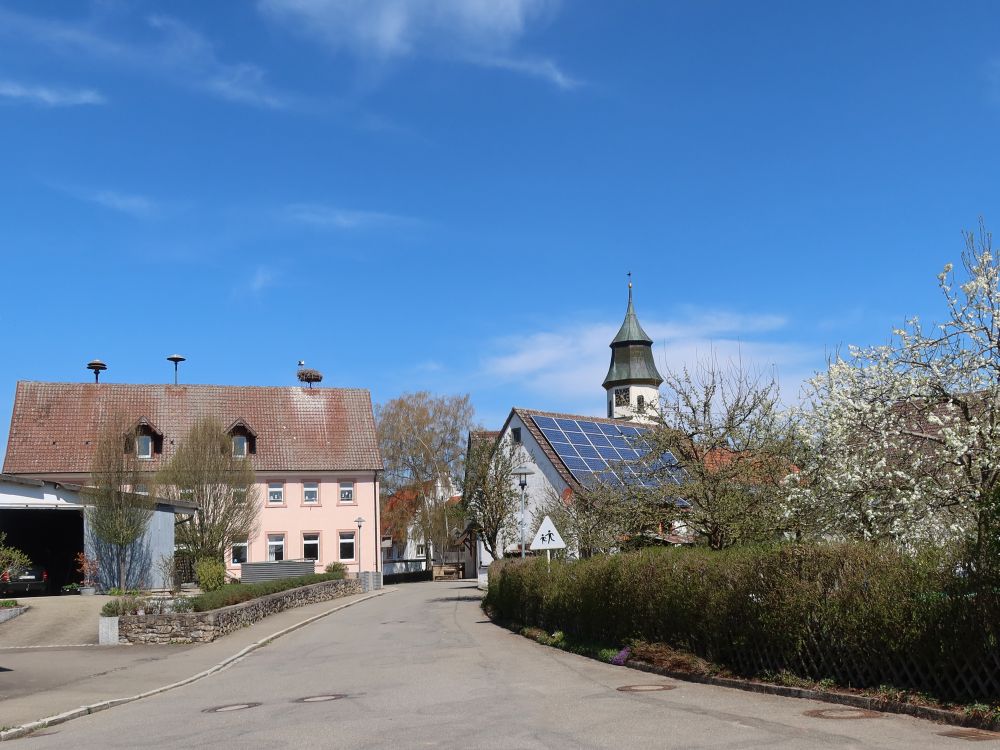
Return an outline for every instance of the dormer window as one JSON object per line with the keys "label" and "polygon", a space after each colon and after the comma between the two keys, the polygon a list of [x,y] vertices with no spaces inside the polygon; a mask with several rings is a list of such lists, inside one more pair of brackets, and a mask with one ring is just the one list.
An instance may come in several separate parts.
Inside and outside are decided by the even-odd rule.
{"label": "dormer window", "polygon": [[136,425],[134,434],[127,437],[126,442],[126,451],[134,450],[136,455],[140,459],[152,459],[158,454],[162,454],[163,442],[163,435],[147,419],[143,418]]}
{"label": "dormer window", "polygon": [[256,434],[245,421],[241,419],[237,419],[228,427],[227,432],[231,436],[233,456],[239,458],[245,458],[250,456],[256,454]]}

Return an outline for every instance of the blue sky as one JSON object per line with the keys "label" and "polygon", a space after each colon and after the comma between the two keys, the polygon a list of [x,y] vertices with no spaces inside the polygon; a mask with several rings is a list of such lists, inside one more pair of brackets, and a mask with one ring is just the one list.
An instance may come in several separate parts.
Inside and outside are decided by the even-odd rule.
{"label": "blue sky", "polygon": [[999,222],[997,167],[1000,132],[1000,9],[994,3],[606,2],[538,0],[264,0],[247,2],[0,2],[0,251],[2,258],[0,440],[4,445],[16,380],[84,381],[86,361],[97,356],[109,363],[108,382],[166,382],[172,375],[164,356],[180,351],[184,382],[291,385],[299,358],[325,373],[324,384],[369,387],[378,402],[413,389],[471,393],[483,423],[496,426],[512,405],[601,415],[609,341],[625,313],[625,272],[633,271],[639,317],[656,342],[657,362],[677,366],[712,349],[776,369],[788,393],[840,344],[881,342],[905,316],[940,314],[935,274],[961,253],[963,229]]}

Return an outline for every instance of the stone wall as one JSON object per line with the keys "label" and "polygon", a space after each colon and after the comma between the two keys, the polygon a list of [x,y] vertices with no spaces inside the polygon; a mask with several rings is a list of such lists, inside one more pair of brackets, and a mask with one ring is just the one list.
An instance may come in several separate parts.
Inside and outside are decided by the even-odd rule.
{"label": "stone wall", "polygon": [[128,615],[119,617],[119,642],[123,644],[132,643],[191,643],[208,642],[241,628],[248,626],[270,615],[292,608],[360,593],[362,589],[360,582],[355,579],[322,582],[268,595],[243,603],[205,612],[177,613],[153,615]]}

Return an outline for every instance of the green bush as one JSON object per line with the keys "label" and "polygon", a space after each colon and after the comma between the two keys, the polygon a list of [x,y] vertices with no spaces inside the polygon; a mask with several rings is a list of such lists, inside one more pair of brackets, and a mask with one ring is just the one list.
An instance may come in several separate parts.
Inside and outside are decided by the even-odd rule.
{"label": "green bush", "polygon": [[142,607],[142,601],[133,595],[125,595],[119,596],[106,602],[103,606],[101,612],[102,616],[112,617],[136,614]]}
{"label": "green bush", "polygon": [[[999,622],[982,614],[996,610],[983,604],[998,597],[995,591],[974,590],[949,551],[937,549],[909,555],[885,546],[857,544],[828,544],[741,548],[717,552],[701,549],[647,549],[631,553],[553,564],[548,575],[545,560],[500,561],[491,570],[484,606],[499,620],[565,633],[570,638],[609,645],[625,644],[633,640],[664,643],[747,675],[784,672],[816,680],[834,678],[839,684],[867,687],[889,684],[924,690],[944,699],[1000,699],[1000,677],[997,673]],[[975,689],[989,695],[969,695]]]}
{"label": "green bush", "polygon": [[191,599],[194,611],[207,611],[241,603],[263,596],[303,586],[330,580],[339,580],[343,578],[342,574],[334,573],[323,573],[256,583],[228,585],[217,590],[203,593]]}
{"label": "green bush", "polygon": [[340,562],[331,562],[325,566],[325,573],[330,574],[336,574],[339,578],[343,578],[346,576],[347,568],[345,564]]}
{"label": "green bush", "polygon": [[12,608],[20,606],[17,600],[11,599],[5,600],[0,600],[0,609],[7,608]]}
{"label": "green bush", "polygon": [[222,588],[225,583],[225,576],[226,572],[225,565],[219,560],[212,558],[200,558],[195,565],[195,574],[199,587],[206,592],[212,592]]}

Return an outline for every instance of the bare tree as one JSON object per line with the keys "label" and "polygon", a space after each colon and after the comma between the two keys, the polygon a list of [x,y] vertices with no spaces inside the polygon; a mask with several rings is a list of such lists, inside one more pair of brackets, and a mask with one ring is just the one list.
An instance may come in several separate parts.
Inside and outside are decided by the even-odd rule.
{"label": "bare tree", "polygon": [[157,482],[163,497],[194,504],[199,510],[191,520],[177,526],[176,539],[178,544],[187,548],[196,559],[206,557],[221,561],[233,542],[246,540],[255,534],[259,512],[259,498],[253,470],[248,457],[235,457],[231,439],[220,422],[212,418],[205,418],[195,424],[181,443],[167,465],[158,473]]}
{"label": "bare tree", "polygon": [[135,445],[137,421],[123,414],[115,414],[103,426],[98,437],[91,474],[91,485],[82,492],[91,507],[86,511],[97,558],[102,570],[107,570],[110,555],[116,585],[122,589],[128,588],[130,568],[133,583],[140,583],[150,563],[145,558],[143,538],[152,516],[153,502],[149,494],[147,473],[142,470]]}
{"label": "bare tree", "polygon": [[[794,526],[796,520],[787,514],[787,480],[794,472],[793,456],[795,431],[789,413],[781,407],[779,388],[774,377],[744,366],[740,360],[721,365],[714,353],[690,367],[666,371],[663,388],[665,392],[656,425],[643,436],[650,450],[639,465],[640,476],[654,476],[664,501],[675,498],[684,502],[664,502],[663,508],[686,526],[687,531],[714,549],[774,539]],[[675,463],[663,459],[668,451]]]}
{"label": "bare tree", "polygon": [[[417,527],[427,543],[449,532],[452,514],[442,511],[441,506],[450,500],[451,489],[458,486],[467,434],[473,419],[474,411],[468,395],[436,396],[426,392],[404,394],[376,407],[376,417],[380,447],[385,464],[382,488],[386,498],[405,488],[415,492],[416,500],[410,507],[411,516],[405,517],[406,504],[401,504],[400,517],[393,520],[402,528]],[[430,544],[426,553],[430,557]]]}
{"label": "bare tree", "polygon": [[530,462],[530,458],[521,446],[508,438],[497,440],[494,433],[486,433],[482,438],[473,433],[469,441],[463,489],[463,496],[469,519],[476,524],[479,537],[487,551],[493,559],[502,559],[505,548],[517,538],[517,512],[520,496],[513,478],[513,470],[523,463]]}

